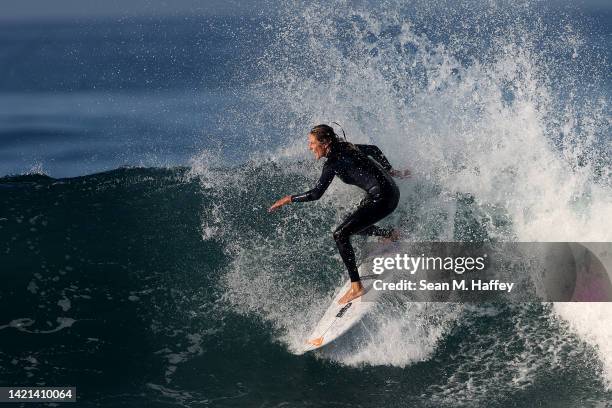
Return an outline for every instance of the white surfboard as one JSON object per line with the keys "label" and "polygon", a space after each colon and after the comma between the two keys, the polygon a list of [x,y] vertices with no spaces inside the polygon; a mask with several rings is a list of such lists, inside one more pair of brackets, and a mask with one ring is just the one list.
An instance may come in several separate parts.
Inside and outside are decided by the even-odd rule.
{"label": "white surfboard", "polygon": [[362,296],[353,300],[346,304],[342,305],[338,304],[339,300],[350,287],[350,279],[343,286],[336,290],[333,300],[331,304],[310,335],[305,342],[304,352],[321,348],[329,344],[347,332],[352,328],[375,306],[376,294],[372,286],[374,281],[383,277],[382,275],[367,275],[361,277],[361,281],[366,293]]}

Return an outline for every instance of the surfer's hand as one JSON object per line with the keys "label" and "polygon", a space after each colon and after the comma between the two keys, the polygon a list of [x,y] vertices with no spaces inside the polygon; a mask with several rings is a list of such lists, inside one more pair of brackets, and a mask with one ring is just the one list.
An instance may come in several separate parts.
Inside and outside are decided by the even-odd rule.
{"label": "surfer's hand", "polygon": [[283,206],[291,203],[291,197],[292,196],[288,195],[276,201],[268,210],[268,212],[272,212],[279,208]]}
{"label": "surfer's hand", "polygon": [[410,178],[411,177],[411,173],[409,169],[400,170],[394,169],[393,168],[390,172],[390,175],[394,177],[396,177],[400,179]]}

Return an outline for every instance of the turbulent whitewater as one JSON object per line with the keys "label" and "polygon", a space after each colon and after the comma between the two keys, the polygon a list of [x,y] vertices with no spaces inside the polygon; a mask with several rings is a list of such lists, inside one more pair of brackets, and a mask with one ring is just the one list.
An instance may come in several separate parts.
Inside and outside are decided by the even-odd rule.
{"label": "turbulent whitewater", "polygon": [[[378,144],[396,168],[411,168],[413,178],[399,182],[402,198],[397,211],[382,223],[400,227],[405,239],[415,241],[612,241],[612,193],[610,137],[609,26],[572,8],[536,2],[386,2],[383,8],[367,2],[340,2],[334,6],[286,1],[254,27],[268,44],[232,74],[231,87],[237,99],[218,116],[192,132],[207,142],[190,151],[186,166],[128,167],[68,179],[43,175],[44,163],[27,174],[0,178],[0,270],[4,283],[0,291],[0,382],[78,384],[84,398],[93,403],[201,406],[316,406],[353,403],[365,406],[472,407],[595,405],[612,400],[612,307],[608,304],[553,304],[477,305],[396,302],[379,309],[332,350],[299,355],[303,342],[328,305],[334,290],[347,277],[331,236],[333,229],[359,201],[362,193],[336,180],[317,203],[294,204],[270,215],[266,210],[276,198],[313,187],[321,169],[306,149],[306,130],[315,123],[341,122],[351,142]],[[354,238],[358,254],[365,238]]]}

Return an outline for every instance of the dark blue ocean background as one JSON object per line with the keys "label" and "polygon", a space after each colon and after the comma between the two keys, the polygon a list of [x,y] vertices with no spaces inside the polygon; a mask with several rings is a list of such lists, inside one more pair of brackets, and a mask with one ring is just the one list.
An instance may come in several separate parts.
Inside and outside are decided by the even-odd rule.
{"label": "dark blue ocean background", "polygon": [[[227,160],[243,160],[254,149],[264,152],[272,146],[258,146],[257,139],[269,140],[281,135],[296,137],[301,133],[285,123],[268,117],[278,112],[248,113],[261,109],[261,93],[253,94],[253,85],[264,81],[270,74],[268,53],[283,53],[272,41],[288,23],[279,13],[291,13],[291,5],[286,4],[281,12],[269,5],[253,15],[123,17],[98,19],[84,18],[25,21],[3,21],[0,28],[0,175],[23,174],[35,168],[55,177],[83,175],[124,166],[162,166],[185,165],[194,154],[204,148],[220,148]],[[612,87],[609,70],[612,11],[609,6],[599,4],[570,6],[564,3],[544,2],[529,6],[534,16],[553,26],[568,24],[582,35],[579,45],[585,52],[575,64],[590,66],[587,78],[573,78],[591,86],[595,80],[604,96],[609,97]],[[463,44],[455,50],[457,56],[469,62],[494,36],[480,31],[488,16],[460,18],[462,12],[479,14],[478,7],[468,2],[446,9],[444,1],[427,6],[405,6],[405,17],[416,21],[415,32],[429,37],[432,42],[444,44],[461,35],[478,37],[474,44]],[[489,21],[493,27],[497,24],[511,24],[521,8],[497,17],[508,21]],[[551,54],[561,71],[568,56]],[[308,69],[321,62],[305,58],[297,63]],[[390,23],[383,36],[393,35],[398,26]],[[585,89],[586,97],[595,99],[591,89]],[[275,62],[274,70],[283,70],[282,64]],[[340,30],[345,28],[342,21],[336,21]],[[293,18],[300,22],[299,10]]]}
{"label": "dark blue ocean background", "polygon": [[80,406],[361,407],[592,407],[612,404],[612,336],[609,304],[540,304],[508,305],[402,304],[370,318],[332,350],[300,355],[301,344],[346,276],[330,233],[361,196],[336,180],[323,200],[270,215],[265,210],[276,198],[311,188],[321,168],[306,151],[305,134],[314,123],[340,121],[352,141],[377,143],[395,166],[412,168],[414,177],[401,185],[402,201],[391,222],[411,241],[612,241],[612,160],[610,122],[612,35],[612,7],[606,3],[437,1],[395,2],[343,1],[336,4],[287,1],[263,4],[261,10],[238,13],[0,20],[0,385],[76,385]]}
{"label": "dark blue ocean background", "polygon": [[265,19],[245,16],[208,17],[151,17],[96,20],[90,19],[43,22],[4,22],[0,28],[2,74],[0,80],[1,174],[20,174],[38,166],[48,174],[58,177],[81,175],[128,165],[167,166],[185,164],[200,148],[221,145],[231,158],[244,157],[248,144],[244,143],[245,135],[254,128],[241,120],[242,134],[227,131],[227,122],[240,121],[241,112],[252,108],[247,88],[261,74],[254,63],[260,58],[268,37],[262,28]]}

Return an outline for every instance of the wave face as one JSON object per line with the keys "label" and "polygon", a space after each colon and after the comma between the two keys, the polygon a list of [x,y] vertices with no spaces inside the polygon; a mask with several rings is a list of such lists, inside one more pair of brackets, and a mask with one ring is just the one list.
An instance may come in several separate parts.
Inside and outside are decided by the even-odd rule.
{"label": "wave face", "polygon": [[193,157],[188,168],[152,169],[134,167],[66,180],[34,174],[0,179],[0,249],[4,284],[0,290],[1,382],[77,384],[84,405],[330,406],[336,405],[444,407],[571,406],[611,401],[612,355],[610,304],[505,305],[395,304],[377,312],[330,350],[298,356],[299,347],[346,275],[330,233],[361,197],[359,191],[335,181],[319,202],[291,206],[271,215],[265,211],[277,197],[310,189],[321,171],[305,150],[305,129],[318,122],[340,121],[352,142],[376,143],[396,168],[411,167],[414,178],[401,184],[401,206],[384,223],[398,225],[406,239],[418,241],[611,241],[612,190],[609,133],[609,89],[605,37],[589,30],[590,20],[567,7],[554,10],[540,3],[417,2],[409,5],[387,0],[382,7],[365,2],[315,3],[283,3],[267,29],[272,43],[255,62],[265,74],[247,88],[257,109],[246,110],[223,128],[244,137],[244,145],[253,150],[250,160],[229,167],[222,150],[208,149]]}
{"label": "wave face", "polygon": [[[605,364],[596,343],[586,341],[548,305],[519,305],[395,304],[375,313],[331,351],[308,355],[293,355],[346,273],[331,244],[330,228],[337,222],[335,205],[297,206],[273,217],[264,212],[276,189],[291,189],[297,178],[273,162],[230,169],[200,169],[195,178],[192,169],[122,169],[90,176],[58,180],[36,175],[0,179],[2,250],[4,284],[0,295],[1,382],[28,384],[45,383],[78,384],[81,404],[172,405],[262,405],[274,395],[278,400],[313,405],[347,402],[341,391],[351,388],[366,405],[415,406],[495,406],[543,404],[589,400],[604,401],[611,396],[606,389]],[[591,333],[606,334],[588,312]],[[467,204],[458,214],[477,211],[476,203]],[[455,223],[478,223],[457,214]]]}
{"label": "wave face", "polygon": [[[567,8],[552,18],[544,4],[521,3],[521,7],[502,2],[487,5],[461,2],[418,3],[409,6],[389,0],[384,7],[372,7],[366,2],[344,2],[331,7],[321,3],[296,5],[282,15],[275,44],[260,62],[270,74],[255,90],[265,114],[252,119],[264,125],[262,143],[279,145],[271,162],[256,158],[237,172],[218,177],[210,151],[193,159],[192,172],[204,187],[215,193],[218,205],[203,212],[202,229],[206,237],[223,241],[232,258],[222,277],[226,299],[239,314],[268,323],[276,330],[275,342],[295,353],[345,275],[330,233],[361,196],[355,190],[336,181],[317,204],[293,205],[270,217],[263,211],[275,198],[311,188],[321,167],[310,163],[303,132],[313,124],[335,120],[343,124],[351,142],[378,144],[397,168],[410,167],[415,177],[401,186],[403,199],[397,212],[386,221],[399,226],[408,240],[610,241],[612,201],[610,172],[608,63],[602,59],[603,37],[589,37],[583,27],[566,24]],[[546,404],[573,398],[549,394],[545,378],[560,378],[587,363],[603,399],[612,378],[608,304],[493,307],[405,304],[386,308],[335,349],[318,353],[317,359],[363,370],[393,369],[412,378],[431,378],[431,384],[414,385],[418,395],[413,401],[402,385],[388,385],[411,403],[436,406],[482,404],[508,404],[529,405],[528,398],[546,394]],[[275,129],[286,126],[288,135],[267,142],[265,128]],[[245,229],[236,215],[251,211],[253,226]],[[238,190],[244,199],[230,200]],[[494,389],[498,399],[489,400]]]}

